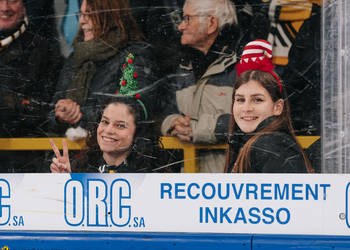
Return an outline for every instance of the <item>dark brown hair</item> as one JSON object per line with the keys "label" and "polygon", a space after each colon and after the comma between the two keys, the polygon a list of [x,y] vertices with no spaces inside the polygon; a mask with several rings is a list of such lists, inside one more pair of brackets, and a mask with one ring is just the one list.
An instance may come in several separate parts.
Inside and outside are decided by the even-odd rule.
{"label": "dark brown hair", "polygon": [[[271,73],[257,70],[247,70],[240,75],[235,84],[233,94],[233,99],[232,108],[234,103],[234,98],[236,90],[241,86],[252,80],[259,82],[267,91],[270,95],[274,103],[280,99],[284,100],[283,110],[281,114],[274,120],[260,131],[251,137],[245,144],[239,152],[233,152],[232,146],[229,147],[226,157],[226,171],[233,163],[234,165],[233,172],[240,173],[247,172],[249,168],[251,147],[258,138],[263,134],[271,133],[277,131],[284,131],[294,138],[295,141],[297,142],[290,116],[290,109],[285,89],[283,86],[280,92],[279,84],[276,79]],[[303,156],[308,173],[314,172],[314,171],[310,163],[298,142],[297,144]],[[231,114],[229,135],[232,135],[237,127],[232,112]],[[236,162],[232,162],[234,154],[238,154]]]}
{"label": "dark brown hair", "polygon": [[90,12],[89,16],[94,26],[94,36],[104,39],[110,30],[116,28],[120,28],[122,35],[123,40],[127,41],[134,40],[142,40],[144,37],[142,33],[132,15],[130,6],[127,0],[86,0],[87,6],[87,12]]}
{"label": "dark brown hair", "polygon": [[140,112],[138,108],[136,106],[136,101],[135,101],[130,98],[125,98],[116,101],[112,101],[101,107],[100,108],[97,112],[97,114],[98,118],[96,123],[92,123],[89,129],[88,138],[87,136],[86,143],[88,147],[89,148],[94,150],[92,151],[97,151],[99,150],[99,146],[97,142],[97,129],[102,117],[104,111],[108,106],[113,105],[117,106],[118,105],[125,105],[129,113],[133,117],[135,125],[136,128],[135,133],[133,136],[133,140],[138,137],[142,136],[142,132],[143,132],[138,125],[141,119],[140,116]]}
{"label": "dark brown hair", "polygon": [[[89,123],[88,134],[86,141],[87,149],[80,154],[79,160],[74,162],[71,168],[74,168],[74,172],[86,172],[87,163],[96,163],[102,157],[103,153],[101,150],[97,141],[97,129],[102,117],[104,110],[111,105],[125,105],[129,113],[134,119],[136,129],[133,138],[133,143],[129,150],[135,154],[132,160],[131,166],[135,169],[136,172],[150,172],[152,167],[156,166],[152,160],[157,158],[152,157],[158,155],[154,153],[159,148],[158,143],[159,136],[155,136],[152,129],[153,123],[145,121],[143,109],[137,101],[133,98],[120,98],[114,97],[109,100],[105,99],[105,103],[101,103],[101,106],[97,107],[96,116],[96,121]],[[148,156],[149,159],[145,160]]]}

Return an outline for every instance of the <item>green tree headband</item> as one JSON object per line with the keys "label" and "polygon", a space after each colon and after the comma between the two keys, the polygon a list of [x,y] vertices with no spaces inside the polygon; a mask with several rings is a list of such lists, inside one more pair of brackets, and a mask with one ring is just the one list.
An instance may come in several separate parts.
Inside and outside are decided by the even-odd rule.
{"label": "green tree headband", "polygon": [[137,72],[135,72],[134,65],[134,59],[135,61],[134,55],[131,53],[126,57],[125,62],[123,65],[123,74],[120,80],[120,90],[116,92],[117,96],[121,96],[126,97],[135,98],[142,108],[144,112],[145,117],[146,121],[148,118],[148,114],[145,106],[141,100],[140,101],[141,95],[137,93],[139,89],[137,80],[138,76]]}

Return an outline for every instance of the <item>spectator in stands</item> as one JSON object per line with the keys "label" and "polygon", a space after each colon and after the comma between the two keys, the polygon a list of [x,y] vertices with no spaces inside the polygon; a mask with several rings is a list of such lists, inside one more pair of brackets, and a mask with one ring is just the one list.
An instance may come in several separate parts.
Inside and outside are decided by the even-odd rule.
{"label": "spectator in stands", "polygon": [[[53,101],[55,104],[55,109],[52,113],[51,117],[52,125],[52,131],[62,136],[69,127],[81,127],[85,129],[88,122],[92,122],[95,120],[93,111],[98,99],[98,94],[113,94],[119,90],[119,80],[122,75],[122,67],[124,60],[130,52],[135,56],[135,70],[138,74],[138,79],[140,83],[140,88],[147,86],[153,81],[151,55],[148,44],[143,41],[143,36],[136,24],[131,14],[129,5],[126,0],[83,0],[78,16],[79,20],[80,30],[73,44],[74,51],[67,60],[61,74]],[[149,99],[143,101],[148,109],[153,110],[147,105],[152,102],[151,94],[148,94]],[[81,133],[81,137],[85,137],[85,133]]]}
{"label": "spectator in stands", "polygon": [[321,135],[321,6],[314,4],[312,10],[310,18],[304,21],[300,28],[293,44],[289,52],[289,57],[288,64],[282,76],[285,79],[287,91],[289,95],[288,98],[291,105],[291,114],[293,125],[297,135],[310,135],[317,136]]}
{"label": "spectator in stands", "polygon": [[[163,135],[174,136],[184,142],[197,144],[201,143],[214,144],[224,140],[228,130],[228,126],[233,82],[234,82],[234,66],[236,62],[236,55],[233,49],[232,27],[237,24],[235,6],[228,0],[188,0],[184,3],[182,20],[178,27],[181,34],[181,44],[188,47],[187,57],[183,59],[183,63],[179,65],[177,81],[173,86],[173,98],[167,98],[173,102],[168,104],[167,117],[163,120],[161,130]],[[199,155],[200,172],[223,172],[225,163],[225,153],[221,151],[201,151]]]}
{"label": "spectator in stands", "polygon": [[[89,131],[87,142],[88,150],[84,153],[82,158],[74,160],[71,166],[69,158],[67,143],[63,139],[63,155],[61,155],[55,143],[51,140],[51,144],[56,156],[52,159],[51,172],[58,173],[83,172],[97,172],[106,173],[110,172],[121,173],[128,173],[158,171],[155,168],[160,166],[157,160],[162,152],[157,145],[158,141],[152,139],[154,135],[149,135],[148,123],[145,122],[145,112],[138,102],[130,98],[125,98],[121,99],[115,99],[106,106],[100,116],[99,123],[94,125]],[[165,168],[160,171],[165,171],[169,168]]]}
{"label": "spectator in stands", "polygon": [[[239,24],[242,32],[240,40],[240,44],[243,48],[246,43],[255,39],[264,39],[270,42],[273,46],[273,53],[274,55],[273,62],[276,66],[275,70],[278,70],[278,73],[283,73],[284,67],[288,64],[289,58],[288,54],[300,30],[302,24],[311,17],[316,14],[313,8],[319,8],[322,1],[318,0],[286,0],[282,1],[276,0],[235,0],[236,5],[239,6],[237,12]],[[308,29],[308,31],[317,30],[317,26]]]}
{"label": "spectator in stands", "polygon": [[[0,1],[0,110],[0,137],[29,137],[46,135],[47,126],[47,113],[50,108],[49,103],[52,97],[60,68],[62,59],[59,49],[53,45],[50,41],[40,36],[30,28],[34,28],[33,27],[27,17],[26,2],[21,0],[9,0],[5,1]],[[36,172],[38,166],[42,164],[41,153],[35,152],[0,152],[1,163],[0,172]]]}
{"label": "spectator in stands", "polygon": [[236,5],[239,6],[237,13],[241,33],[239,45],[242,49],[247,42],[257,39],[264,39],[270,42],[273,46],[273,63],[276,65],[275,70],[285,80],[286,88],[291,106],[291,114],[293,126],[297,135],[320,135],[321,125],[320,96],[320,85],[321,79],[320,75],[321,39],[321,7],[322,1],[318,0],[287,0],[283,1],[273,0],[235,0]]}
{"label": "spectator in stands", "polygon": [[238,78],[234,88],[233,99],[231,125],[231,134],[229,141],[229,149],[227,155],[227,159],[226,172],[245,173],[243,172],[258,173],[300,173],[313,172],[311,165],[301,147],[296,140],[295,134],[291,123],[290,112],[285,86],[281,84],[281,79],[273,70],[274,66],[272,63],[272,45],[264,40],[256,40],[247,44],[244,50],[240,61],[237,65],[237,72]]}

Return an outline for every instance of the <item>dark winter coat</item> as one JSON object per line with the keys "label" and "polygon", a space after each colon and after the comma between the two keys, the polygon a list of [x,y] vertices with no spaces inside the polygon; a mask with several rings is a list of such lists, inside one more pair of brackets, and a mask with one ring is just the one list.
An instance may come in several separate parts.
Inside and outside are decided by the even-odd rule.
{"label": "dark winter coat", "polygon": [[27,29],[18,39],[13,41],[10,45],[0,52],[0,121],[1,125],[0,134],[1,137],[16,137],[43,136],[47,119],[47,113],[49,110],[49,103],[55,90],[55,86],[61,65],[61,56],[58,48],[53,48],[48,41]]}
{"label": "dark winter coat", "polygon": [[166,161],[164,156],[167,154],[165,151],[155,145],[148,142],[147,148],[143,148],[142,145],[139,145],[140,149],[137,149],[137,146],[134,145],[131,150],[131,152],[124,162],[118,166],[112,165],[108,165],[102,157],[102,153],[99,149],[95,150],[91,150],[80,152],[80,155],[75,155],[75,159],[72,162],[72,171],[78,173],[98,173],[96,172],[105,173],[135,173],[160,172],[165,173],[173,172],[172,164]]}
{"label": "dark winter coat", "polygon": [[90,154],[90,158],[84,151],[83,156],[77,159],[72,162],[72,172],[81,173],[134,173],[138,172],[136,166],[135,162],[136,158],[136,153],[134,152],[129,155],[123,163],[118,166],[112,165],[108,165],[102,157],[101,152],[93,154]]}
{"label": "dark winter coat", "polygon": [[[276,132],[261,135],[252,145],[250,153],[250,159],[248,173],[307,173],[305,162],[301,151],[297,143],[290,134],[284,131],[276,131]],[[235,156],[233,160],[233,164],[237,157],[236,151],[238,153],[248,140],[255,134],[260,131],[275,118],[271,117],[262,122],[253,133],[246,134],[239,130],[234,133],[229,139],[229,143],[233,150]],[[232,163],[227,172],[232,172],[233,165]]]}
{"label": "dark winter coat", "polygon": [[[138,75],[138,84],[140,89],[151,85],[156,79],[152,71],[153,66],[151,52],[148,44],[143,42],[134,42],[127,45],[121,49],[113,56],[102,62],[96,63],[96,72],[92,79],[86,102],[79,107],[83,115],[79,125],[84,128],[87,128],[89,124],[96,121],[96,107],[102,103],[105,98],[102,94],[114,94],[120,89],[120,79],[122,75],[122,68],[126,57],[131,53],[135,56],[135,61],[134,68]],[[67,90],[70,84],[72,78],[76,72],[72,60],[72,54],[66,61],[64,66],[61,72],[59,81],[52,101],[55,105],[59,99],[66,99]],[[51,127],[51,131],[62,136],[70,125],[60,123],[55,120],[55,115],[54,110],[50,113]],[[152,113],[153,94],[156,93],[151,91],[144,94],[141,93],[141,99],[144,103],[147,109],[148,113]]]}
{"label": "dark winter coat", "polygon": [[286,80],[285,81],[288,98],[291,108],[291,114],[293,125],[298,136],[299,135],[321,135],[321,10],[320,6],[314,4],[310,18],[305,21],[301,27],[297,35],[289,53],[289,62],[285,71],[281,78]]}
{"label": "dark winter coat", "polygon": [[[50,103],[61,66],[62,59],[58,46],[41,37],[31,30],[28,29],[11,43],[0,51],[0,137],[41,137],[46,136],[47,128],[47,114],[51,108]],[[43,152],[37,151],[0,151],[0,172],[7,173],[40,172],[43,165],[45,165]],[[2,39],[11,35],[12,31],[2,31],[0,34]]]}

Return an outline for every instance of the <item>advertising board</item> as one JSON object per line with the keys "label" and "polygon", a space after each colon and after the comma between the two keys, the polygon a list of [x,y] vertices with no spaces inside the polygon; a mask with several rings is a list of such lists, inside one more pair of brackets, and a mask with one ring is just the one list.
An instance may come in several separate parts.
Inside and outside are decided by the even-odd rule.
{"label": "advertising board", "polygon": [[350,235],[350,175],[335,175],[327,174],[317,175],[291,174],[287,175],[279,174],[271,175],[257,174],[100,174],[4,174],[0,176],[0,230],[110,231],[141,232],[168,232],[278,234],[328,235]]}

